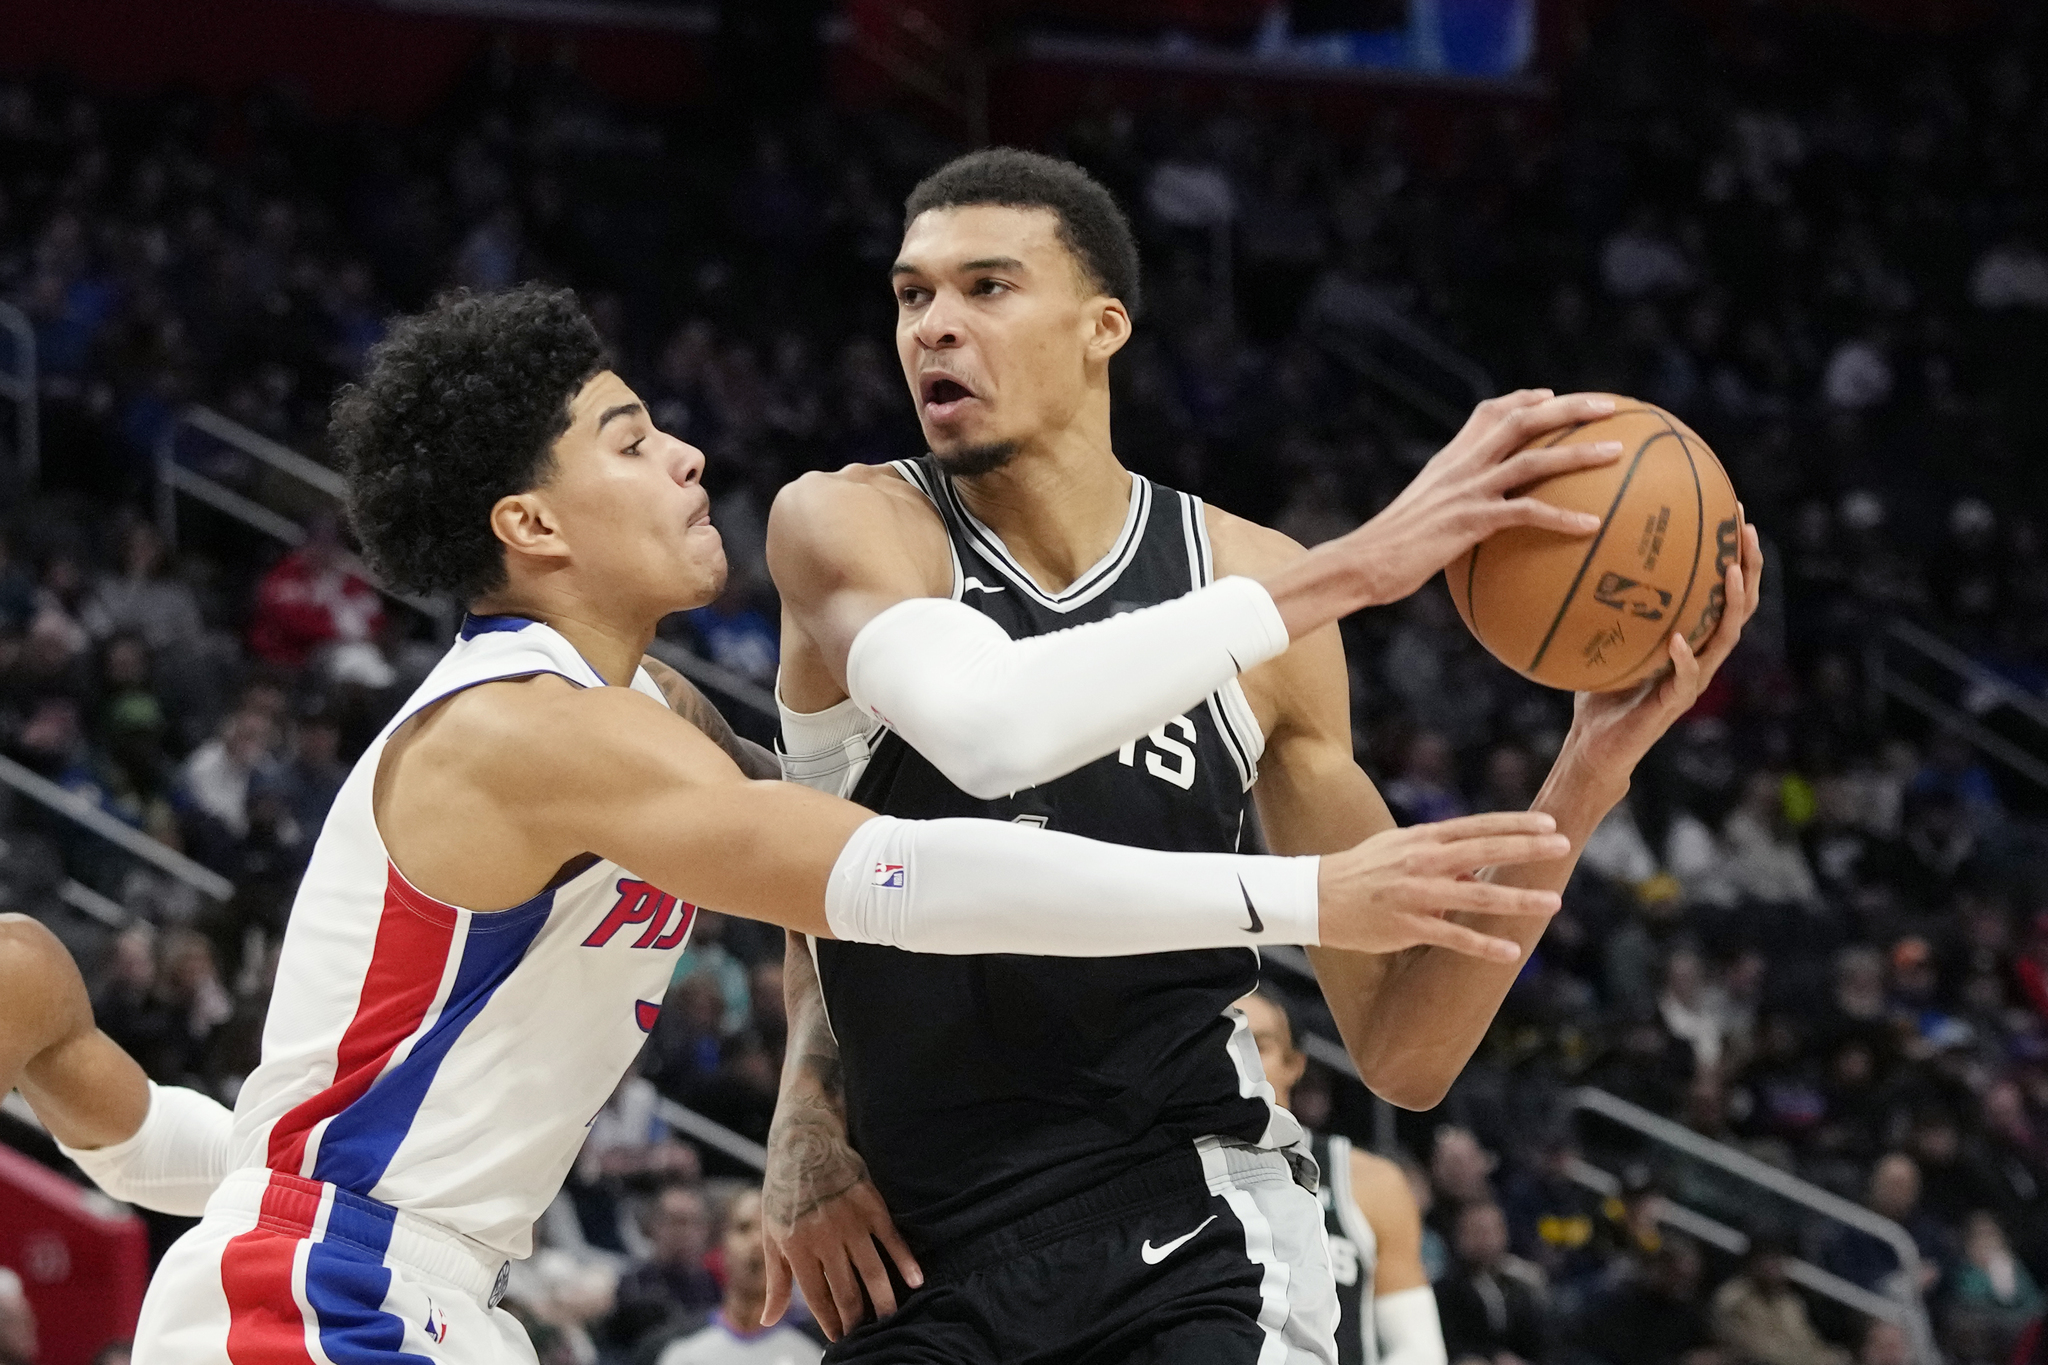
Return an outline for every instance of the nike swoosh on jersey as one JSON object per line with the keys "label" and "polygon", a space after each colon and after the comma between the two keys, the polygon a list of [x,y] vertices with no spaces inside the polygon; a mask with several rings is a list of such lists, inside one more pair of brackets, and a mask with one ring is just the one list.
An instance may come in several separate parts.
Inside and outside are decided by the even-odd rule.
{"label": "nike swoosh on jersey", "polygon": [[1264,928],[1262,920],[1240,876],[1240,888],[1250,920],[1250,925],[1242,928],[1243,932],[1252,933],[1264,933]]}
{"label": "nike swoosh on jersey", "polygon": [[1176,1250],[1194,1237],[1215,1220],[1216,1215],[1212,1215],[1191,1231],[1160,1246],[1155,1248],[1147,1238],[1141,1246],[1141,1259],[1148,1265],[1158,1264],[1169,1256]]}

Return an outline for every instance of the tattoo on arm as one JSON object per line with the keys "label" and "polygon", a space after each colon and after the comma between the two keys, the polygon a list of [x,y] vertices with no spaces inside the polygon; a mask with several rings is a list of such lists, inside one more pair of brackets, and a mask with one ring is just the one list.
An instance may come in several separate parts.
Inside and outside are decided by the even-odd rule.
{"label": "tattoo on arm", "polygon": [[768,1142],[770,1156],[763,1186],[764,1214],[783,1228],[869,1178],[865,1163],[847,1140],[842,1060],[824,1011],[821,989],[805,938],[790,932],[785,961],[785,987],[789,1037],[781,1088]]}
{"label": "tattoo on arm", "polygon": [[738,735],[724,716],[703,693],[673,668],[651,656],[643,656],[642,664],[674,712],[689,721],[728,754],[749,778],[773,780],[781,777],[780,761],[767,749]]}

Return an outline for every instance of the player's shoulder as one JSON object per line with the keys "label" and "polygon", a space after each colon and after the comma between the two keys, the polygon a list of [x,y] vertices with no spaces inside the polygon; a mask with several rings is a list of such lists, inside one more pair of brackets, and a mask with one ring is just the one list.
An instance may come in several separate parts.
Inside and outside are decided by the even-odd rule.
{"label": "player's shoulder", "polygon": [[771,532],[780,522],[786,530],[791,522],[810,526],[843,526],[848,517],[863,518],[912,514],[937,521],[929,500],[892,465],[850,464],[839,469],[810,471],[789,482],[778,492],[772,504],[770,518]]}
{"label": "player's shoulder", "polygon": [[1215,558],[1215,576],[1220,577],[1236,574],[1256,576],[1284,565],[1306,553],[1305,546],[1283,533],[1204,502],[1203,513]]}
{"label": "player's shoulder", "polygon": [[1397,1162],[1353,1145],[1350,1156],[1351,1180],[1354,1199],[1370,1217],[1374,1209],[1387,1210],[1404,1206],[1413,1209],[1414,1197],[1406,1173]]}
{"label": "player's shoulder", "polygon": [[540,673],[470,686],[422,713],[407,747],[449,773],[462,773],[495,786],[549,781],[569,776],[587,759],[631,746],[633,734],[671,714],[663,704],[631,687],[582,687],[555,673]]}

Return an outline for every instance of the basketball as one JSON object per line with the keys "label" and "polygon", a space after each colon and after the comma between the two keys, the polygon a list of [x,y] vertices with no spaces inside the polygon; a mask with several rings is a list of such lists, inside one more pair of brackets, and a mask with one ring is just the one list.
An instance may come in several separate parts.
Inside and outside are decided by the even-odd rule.
{"label": "basketball", "polygon": [[1719,621],[1724,603],[1726,570],[1739,554],[1741,515],[1732,484],[1717,458],[1697,434],[1668,412],[1638,400],[1617,396],[1617,411],[1598,421],[1550,433],[1535,444],[1548,446],[1613,440],[1623,443],[1622,457],[1606,466],[1558,475],[1520,491],[1553,505],[1602,516],[1602,529],[1583,540],[1529,528],[1501,530],[1446,567],[1446,579],[1458,612],[1477,639],[1499,660],[1535,682],[1570,691],[1608,691],[1632,686],[1668,663],[1667,639],[1675,628],[1697,649]]}

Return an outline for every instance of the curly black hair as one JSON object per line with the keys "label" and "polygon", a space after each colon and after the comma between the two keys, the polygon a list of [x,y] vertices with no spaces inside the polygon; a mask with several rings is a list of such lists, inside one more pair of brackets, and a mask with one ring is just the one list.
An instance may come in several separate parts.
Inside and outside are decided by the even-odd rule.
{"label": "curly black hair", "polygon": [[608,365],[605,347],[572,291],[530,284],[494,293],[451,292],[425,312],[399,321],[371,352],[365,376],[340,390],[332,410],[328,433],[348,481],[347,513],[372,568],[392,587],[423,594],[447,591],[466,603],[505,584],[504,552],[489,524],[489,511],[498,500],[544,483],[551,470],[551,447],[569,426],[569,402],[585,383]]}
{"label": "curly black hair", "polygon": [[1058,219],[1058,237],[1080,265],[1092,284],[1135,314],[1140,304],[1140,269],[1138,249],[1129,221],[1110,191],[1075,164],[1038,153],[1004,147],[976,151],[951,160],[918,183],[905,201],[905,227],[928,210],[985,204],[1050,210]]}

